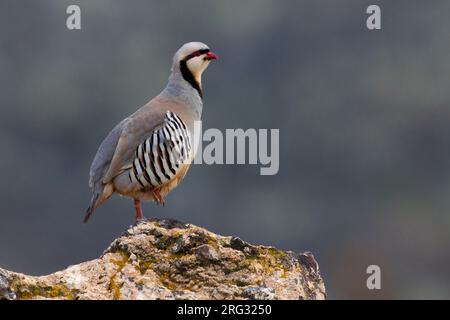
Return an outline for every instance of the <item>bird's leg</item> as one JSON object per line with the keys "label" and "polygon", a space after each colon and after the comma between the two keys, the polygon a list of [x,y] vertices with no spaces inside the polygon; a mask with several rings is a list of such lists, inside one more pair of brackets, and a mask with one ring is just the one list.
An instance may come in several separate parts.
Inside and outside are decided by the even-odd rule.
{"label": "bird's leg", "polygon": [[144,220],[145,219],[143,215],[141,205],[141,201],[137,199],[134,199],[134,204],[136,213],[135,214],[136,221]]}
{"label": "bird's leg", "polygon": [[160,189],[154,189],[152,192],[155,199],[158,204],[162,204],[164,207],[165,203],[165,200],[163,196],[160,191]]}

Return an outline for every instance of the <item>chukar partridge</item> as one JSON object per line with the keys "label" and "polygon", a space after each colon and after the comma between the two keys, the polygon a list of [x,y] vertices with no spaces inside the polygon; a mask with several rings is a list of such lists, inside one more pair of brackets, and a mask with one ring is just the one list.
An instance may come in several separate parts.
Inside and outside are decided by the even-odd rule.
{"label": "chukar partridge", "polygon": [[143,219],[141,200],[152,200],[163,205],[165,196],[182,181],[194,156],[193,143],[193,134],[194,122],[201,120],[203,92],[201,81],[203,72],[212,60],[218,58],[206,45],[199,42],[191,42],[183,45],[175,54],[168,83],[162,92],[134,113],[119,123],[107,136],[101,144],[91,165],[89,185],[92,190],[91,202],[84,219],[86,223],[95,210],[114,193],[134,199],[134,203],[137,220]]}

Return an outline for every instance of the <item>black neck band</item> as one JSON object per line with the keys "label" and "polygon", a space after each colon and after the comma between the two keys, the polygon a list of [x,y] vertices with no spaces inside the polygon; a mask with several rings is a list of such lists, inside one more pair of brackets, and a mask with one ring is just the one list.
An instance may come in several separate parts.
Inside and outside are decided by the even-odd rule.
{"label": "black neck band", "polygon": [[185,80],[197,91],[201,98],[203,98],[203,93],[199,83],[198,82],[195,78],[192,73],[189,69],[187,65],[187,61],[185,60],[181,60],[180,63],[180,70],[182,75],[184,79]]}

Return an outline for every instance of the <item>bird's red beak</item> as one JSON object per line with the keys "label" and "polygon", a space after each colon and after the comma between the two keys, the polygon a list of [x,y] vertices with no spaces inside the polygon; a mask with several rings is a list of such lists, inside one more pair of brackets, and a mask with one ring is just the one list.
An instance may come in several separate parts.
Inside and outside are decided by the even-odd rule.
{"label": "bird's red beak", "polygon": [[214,53],[210,51],[211,52],[207,52],[205,58],[208,60],[213,60],[218,59],[218,56]]}

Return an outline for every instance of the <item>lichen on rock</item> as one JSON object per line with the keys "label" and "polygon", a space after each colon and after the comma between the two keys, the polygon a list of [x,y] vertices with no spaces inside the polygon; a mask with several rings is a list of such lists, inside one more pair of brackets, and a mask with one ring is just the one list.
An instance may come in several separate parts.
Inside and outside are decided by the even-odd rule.
{"label": "lichen on rock", "polygon": [[0,299],[242,299],[324,299],[326,295],[318,265],[311,253],[298,254],[288,251],[284,251],[271,247],[251,245],[237,237],[225,237],[196,226],[169,219],[154,219],[138,223],[131,227],[105,250],[100,258],[79,264],[47,276],[35,277],[0,269]]}

